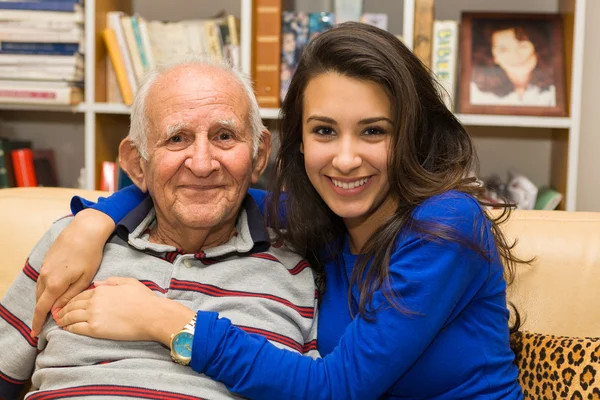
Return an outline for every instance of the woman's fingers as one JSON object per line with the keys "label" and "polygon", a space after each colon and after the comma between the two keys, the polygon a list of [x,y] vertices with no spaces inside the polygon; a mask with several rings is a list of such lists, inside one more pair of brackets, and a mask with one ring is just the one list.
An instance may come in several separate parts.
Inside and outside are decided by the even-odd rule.
{"label": "woman's fingers", "polygon": [[62,317],[58,317],[57,323],[61,328],[66,329],[68,326],[79,323],[88,323],[89,319],[89,315],[88,311],[84,308],[78,308],[80,309],[75,309],[63,314]]}

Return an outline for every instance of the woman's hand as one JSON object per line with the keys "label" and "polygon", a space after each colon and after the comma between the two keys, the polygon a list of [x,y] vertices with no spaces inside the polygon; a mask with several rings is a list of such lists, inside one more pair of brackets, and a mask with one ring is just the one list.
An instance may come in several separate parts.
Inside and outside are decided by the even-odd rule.
{"label": "woman's hand", "polygon": [[105,243],[114,230],[115,225],[112,219],[104,213],[92,209],[88,209],[80,212],[66,228],[60,234],[44,258],[39,277],[37,281],[36,294],[37,301],[32,324],[32,336],[38,336],[50,310],[54,313],[65,305],[69,301],[88,287],[96,273],[100,264]]}
{"label": "woman's hand", "polygon": [[95,287],[84,292],[75,297],[62,309],[53,315],[59,326],[70,332],[91,337],[116,340],[135,341],[157,341],[169,347],[171,334],[180,330],[193,318],[195,312],[172,300],[157,296],[143,284],[137,280],[132,278],[112,277],[104,281],[95,282]]}

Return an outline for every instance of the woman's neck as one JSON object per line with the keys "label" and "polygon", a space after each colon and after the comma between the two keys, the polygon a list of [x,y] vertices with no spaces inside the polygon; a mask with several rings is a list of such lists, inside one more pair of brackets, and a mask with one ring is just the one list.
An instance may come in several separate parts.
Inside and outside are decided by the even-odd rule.
{"label": "woman's neck", "polygon": [[397,202],[390,197],[388,197],[375,211],[363,216],[355,218],[343,219],[349,235],[349,243],[352,254],[359,254],[364,251],[364,247],[367,241],[383,223],[384,223],[397,211]]}

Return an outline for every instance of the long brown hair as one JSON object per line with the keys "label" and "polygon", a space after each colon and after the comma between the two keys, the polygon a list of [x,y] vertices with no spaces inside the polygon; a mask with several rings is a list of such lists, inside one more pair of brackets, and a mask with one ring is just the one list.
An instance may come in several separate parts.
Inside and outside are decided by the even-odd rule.
{"label": "long brown hair", "polygon": [[492,51],[492,37],[494,33],[506,30],[514,31],[516,39],[520,41],[529,41],[533,44],[537,57],[537,63],[531,74],[530,84],[536,86],[543,92],[555,83],[552,55],[553,48],[551,43],[552,33],[548,21],[521,21],[507,22],[482,19],[473,22],[473,31],[482,33],[473,36],[472,51],[473,66],[472,79],[480,90],[486,92],[491,92],[500,97],[508,95],[514,90],[514,86],[503,69],[494,62]]}
{"label": "long brown hair", "polygon": [[[376,290],[382,289],[390,303],[405,313],[397,301],[401,294],[391,292],[389,284],[389,262],[398,234],[406,228],[419,229],[434,240],[464,241],[453,233],[452,228],[442,224],[428,226],[413,219],[412,213],[424,200],[451,190],[461,191],[477,198],[484,192],[471,173],[476,169],[477,160],[470,136],[443,103],[438,87],[432,75],[413,53],[393,35],[383,30],[364,24],[347,22],[321,34],[306,47],[292,80],[281,109],[282,116],[280,124],[281,144],[277,157],[268,215],[269,223],[280,237],[288,242],[294,249],[307,258],[321,279],[321,291],[324,285],[323,265],[338,256],[347,231],[342,219],[331,211],[311,184],[305,171],[303,156],[300,151],[302,141],[303,97],[306,86],[311,79],[323,73],[334,72],[348,77],[377,83],[389,95],[394,129],[388,159],[388,170],[390,193],[399,205],[395,213],[374,233],[361,250],[362,255],[353,269],[352,284],[357,284],[360,294],[359,312],[370,319],[369,306]],[[499,221],[507,216],[504,212],[499,218],[489,220],[499,255],[504,258],[509,282],[514,272],[515,259],[511,254],[511,248],[498,227]],[[481,243],[465,243],[487,257],[491,257]],[[285,212],[285,221],[279,218]]]}

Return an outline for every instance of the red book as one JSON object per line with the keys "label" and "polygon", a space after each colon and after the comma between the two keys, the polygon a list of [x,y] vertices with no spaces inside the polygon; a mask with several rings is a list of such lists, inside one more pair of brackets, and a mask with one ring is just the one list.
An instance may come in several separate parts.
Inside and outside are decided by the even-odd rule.
{"label": "red book", "polygon": [[34,167],[32,149],[19,149],[11,152],[12,161],[15,178],[16,187],[37,187],[37,182]]}

